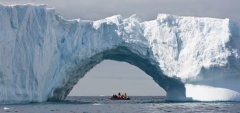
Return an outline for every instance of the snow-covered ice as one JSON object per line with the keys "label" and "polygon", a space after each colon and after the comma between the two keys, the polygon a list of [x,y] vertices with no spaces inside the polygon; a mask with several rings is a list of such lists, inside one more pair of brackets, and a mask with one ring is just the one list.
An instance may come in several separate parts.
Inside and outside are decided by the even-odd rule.
{"label": "snow-covered ice", "polygon": [[156,20],[148,21],[143,21],[135,15],[128,18],[124,19],[119,15],[106,18],[98,21],[82,20],[78,19],[74,20],[66,20],[57,13],[54,9],[48,8],[44,5],[21,5],[7,6],[0,3],[0,98],[0,103],[15,103],[38,102],[49,100],[60,100],[65,98],[69,93],[75,84],[91,69],[102,61],[108,59],[127,62],[138,67],[151,77],[160,86],[167,91],[167,100],[186,101],[184,100],[211,101],[240,101],[240,73],[240,60],[239,56],[240,52],[240,31],[239,24],[229,19],[202,18],[192,17],[184,17],[165,14],[159,14]]}

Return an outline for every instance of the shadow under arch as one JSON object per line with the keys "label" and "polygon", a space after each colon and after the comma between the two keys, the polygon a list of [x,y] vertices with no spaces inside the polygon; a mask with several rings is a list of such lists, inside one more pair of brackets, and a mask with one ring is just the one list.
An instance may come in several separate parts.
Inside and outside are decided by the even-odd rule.
{"label": "shadow under arch", "polygon": [[[117,47],[116,48],[99,53],[90,58],[86,59],[83,61],[79,61],[75,67],[66,73],[70,76],[69,77],[67,81],[66,84],[61,87],[56,88],[53,92],[53,96],[47,100],[62,100],[66,98],[66,97],[70,92],[73,88],[73,86],[77,84],[80,79],[89,71],[95,66],[100,63],[104,60],[113,60],[117,61],[126,62],[133,65],[137,67],[143,71],[148,75],[152,77],[155,82],[166,91],[166,100],[177,101],[186,100],[186,91],[185,86],[179,79],[175,78],[171,78],[163,74],[162,70],[159,68],[159,64],[153,60],[149,59],[149,57],[147,56],[136,54],[136,51],[132,50],[129,49],[127,43],[126,45],[122,45]],[[151,54],[153,53],[148,53]]]}

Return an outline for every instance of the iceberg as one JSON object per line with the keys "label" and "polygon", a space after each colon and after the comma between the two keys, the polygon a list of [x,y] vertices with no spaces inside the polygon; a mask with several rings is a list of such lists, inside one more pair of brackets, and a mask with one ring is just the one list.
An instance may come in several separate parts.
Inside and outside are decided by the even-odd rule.
{"label": "iceberg", "polygon": [[91,69],[104,60],[113,60],[127,62],[143,70],[147,75],[151,76],[156,83],[166,91],[167,100],[180,101],[240,101],[240,27],[239,23],[229,19],[186,17],[164,14],[159,14],[157,19],[149,21],[143,21],[135,15],[125,19],[118,15],[95,21],[77,19],[73,20],[66,20],[52,8],[48,8],[44,5],[35,5],[31,4],[21,5],[8,5],[0,4],[0,90],[0,104],[6,104],[36,102],[41,102],[49,100],[63,100],[82,77]]}

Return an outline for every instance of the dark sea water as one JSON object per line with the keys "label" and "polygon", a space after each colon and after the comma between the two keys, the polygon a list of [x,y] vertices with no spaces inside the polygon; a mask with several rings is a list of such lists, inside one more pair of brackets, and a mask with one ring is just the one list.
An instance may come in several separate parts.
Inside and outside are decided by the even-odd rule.
{"label": "dark sea water", "polygon": [[107,96],[91,96],[87,97],[81,96],[72,96],[65,99],[67,100],[57,102],[53,102],[33,103],[28,104],[6,105],[0,105],[0,112],[3,113],[9,112],[12,113],[166,113],[195,113],[195,112],[199,113],[203,112],[204,113],[240,113],[240,102],[171,102],[165,101],[165,97],[153,96],[132,96],[130,100],[109,100]]}

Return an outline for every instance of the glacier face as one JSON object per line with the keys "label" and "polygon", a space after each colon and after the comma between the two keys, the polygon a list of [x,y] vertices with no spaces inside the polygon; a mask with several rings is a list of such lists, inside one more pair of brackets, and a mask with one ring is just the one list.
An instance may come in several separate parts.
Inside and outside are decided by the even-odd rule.
{"label": "glacier face", "polygon": [[65,20],[53,9],[47,8],[43,5],[23,5],[7,6],[0,4],[0,90],[0,103],[11,103],[40,102],[48,100],[60,100],[65,98],[74,86],[89,70],[102,61],[107,59],[127,62],[138,67],[154,79],[154,81],[166,91],[168,100],[185,101],[197,100],[198,101],[240,101],[240,77],[239,73],[240,69],[240,60],[239,56],[240,44],[240,31],[239,24],[228,19],[199,18],[193,17],[183,17],[164,14],[159,14],[156,20],[148,21],[143,21],[135,15],[125,19],[118,15],[96,21],[82,20]]}

